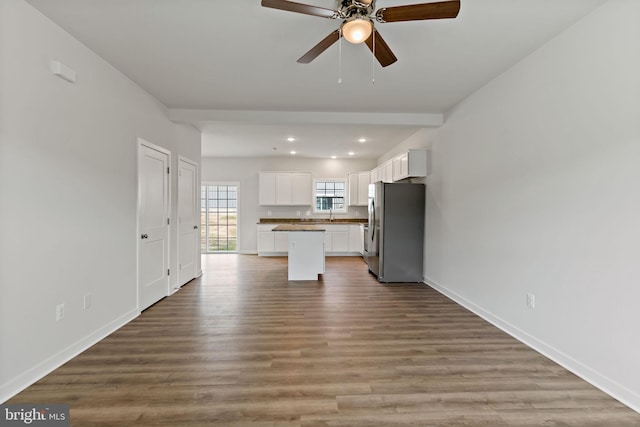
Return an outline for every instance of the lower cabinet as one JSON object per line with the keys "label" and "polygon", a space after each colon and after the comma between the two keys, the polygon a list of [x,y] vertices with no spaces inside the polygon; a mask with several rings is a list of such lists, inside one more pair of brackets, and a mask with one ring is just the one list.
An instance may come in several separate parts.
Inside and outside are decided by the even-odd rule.
{"label": "lower cabinet", "polygon": [[325,233],[325,253],[329,254],[332,253],[341,253],[348,252],[349,232],[349,225],[327,225]]}
{"label": "lower cabinet", "polygon": [[[324,234],[325,254],[332,256],[340,256],[361,255],[363,248],[363,239],[360,224],[321,224],[326,230]],[[257,249],[258,255],[265,256],[278,256],[287,255],[288,251],[288,233],[284,232],[275,232],[271,230],[279,224],[257,224]]]}
{"label": "lower cabinet", "polygon": [[273,235],[274,233],[274,251],[277,252],[288,252],[288,234],[287,232],[283,232],[279,231],[281,232],[272,232]]}
{"label": "lower cabinet", "polygon": [[355,225],[349,225],[349,252],[355,252],[362,255],[364,251],[364,227],[360,224]]}

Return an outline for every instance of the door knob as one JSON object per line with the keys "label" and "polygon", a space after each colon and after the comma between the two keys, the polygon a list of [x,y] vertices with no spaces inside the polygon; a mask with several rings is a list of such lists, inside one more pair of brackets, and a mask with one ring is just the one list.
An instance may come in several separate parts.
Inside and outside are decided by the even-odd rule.
{"label": "door knob", "polygon": [[148,238],[148,234],[142,234],[141,237],[141,239],[146,239]]}
{"label": "door knob", "polygon": [[198,226],[196,225],[192,228],[194,229],[198,229]]}

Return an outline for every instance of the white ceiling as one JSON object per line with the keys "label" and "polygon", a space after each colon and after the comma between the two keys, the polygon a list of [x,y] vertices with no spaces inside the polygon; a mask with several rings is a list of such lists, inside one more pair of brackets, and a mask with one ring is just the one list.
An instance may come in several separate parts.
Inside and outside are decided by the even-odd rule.
{"label": "white ceiling", "polygon": [[[347,157],[350,150],[358,158],[375,158],[423,127],[437,125],[446,111],[606,0],[462,0],[460,13],[457,19],[377,24],[377,28],[399,60],[385,69],[374,63],[366,46],[342,42],[341,74],[338,42],[309,64],[299,64],[295,61],[338,26],[339,21],[261,7],[259,0],[26,0],[169,107],[172,119],[194,124],[203,131],[203,156],[285,156],[292,147],[302,157]],[[377,8],[423,2],[414,0],[377,0]],[[299,2],[334,9],[335,0],[295,0]],[[367,137],[368,143],[357,143],[358,137]],[[296,137],[296,143],[286,142],[288,136]]]}

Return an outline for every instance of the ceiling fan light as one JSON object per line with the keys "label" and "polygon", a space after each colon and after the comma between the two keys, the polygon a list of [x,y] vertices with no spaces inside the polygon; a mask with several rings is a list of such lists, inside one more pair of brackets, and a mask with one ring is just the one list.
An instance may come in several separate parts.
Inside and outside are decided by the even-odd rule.
{"label": "ceiling fan light", "polygon": [[371,21],[367,19],[363,19],[358,17],[344,22],[341,29],[344,38],[348,41],[355,44],[361,43],[365,41],[369,38],[371,34],[373,29],[373,25]]}

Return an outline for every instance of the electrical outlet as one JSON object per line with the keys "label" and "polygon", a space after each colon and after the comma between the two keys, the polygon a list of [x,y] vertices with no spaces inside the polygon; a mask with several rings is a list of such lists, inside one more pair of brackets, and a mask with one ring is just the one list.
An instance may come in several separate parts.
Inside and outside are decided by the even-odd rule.
{"label": "electrical outlet", "polygon": [[91,295],[90,293],[84,295],[83,306],[84,310],[91,308],[92,301],[91,300]]}
{"label": "electrical outlet", "polygon": [[267,216],[270,217],[272,216],[272,211],[270,210],[267,211]]}
{"label": "electrical outlet", "polygon": [[535,295],[528,293],[527,292],[526,301],[527,307],[531,309],[535,309]]}
{"label": "electrical outlet", "polygon": [[58,304],[56,307],[56,321],[59,321],[63,319],[65,315],[65,305],[63,302],[62,304]]}
{"label": "electrical outlet", "polygon": [[296,211],[296,216],[299,217],[301,216],[301,211]]}
{"label": "electrical outlet", "polygon": [[310,216],[311,214],[311,212],[310,211],[306,211],[306,216]]}

